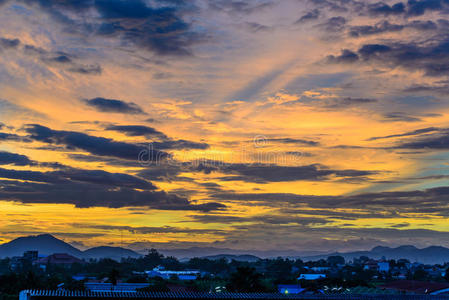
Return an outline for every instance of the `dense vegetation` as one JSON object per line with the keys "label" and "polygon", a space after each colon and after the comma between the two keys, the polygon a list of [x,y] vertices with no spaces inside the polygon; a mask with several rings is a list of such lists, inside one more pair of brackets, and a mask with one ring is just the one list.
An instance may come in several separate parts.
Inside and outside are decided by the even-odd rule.
{"label": "dense vegetation", "polygon": [[[345,288],[359,286],[369,287],[379,283],[391,280],[393,273],[379,273],[375,271],[364,269],[364,263],[369,259],[362,257],[351,264],[346,264],[343,257],[336,256],[323,260],[308,262],[280,258],[274,259],[264,259],[252,262],[229,261],[225,259],[213,260],[198,258],[194,258],[186,262],[181,262],[173,257],[165,257],[155,250],[151,250],[148,254],[141,258],[134,259],[130,258],[118,262],[110,259],[94,260],[89,261],[85,264],[75,264],[67,267],[48,265],[45,270],[31,264],[23,264],[19,269],[11,271],[9,259],[0,260],[0,300],[15,299],[20,291],[26,289],[53,289],[62,288],[72,290],[84,290],[84,282],[75,280],[73,276],[82,274],[87,277],[99,279],[104,279],[108,282],[151,283],[150,287],[145,290],[152,291],[168,291],[170,285],[182,286],[192,291],[212,291],[223,290],[235,292],[275,292],[278,284],[290,284],[299,283],[303,286],[312,290],[319,289],[324,286]],[[165,280],[158,278],[149,279],[140,273],[154,268],[160,265],[170,270],[176,270],[195,269],[203,271],[205,275],[194,281],[181,281],[176,278]],[[327,278],[316,281],[302,281],[298,282],[297,278],[300,273],[310,273],[310,269],[315,267],[328,267]],[[422,268],[418,268],[412,272],[408,272],[407,279],[440,281],[449,280],[449,272],[446,272],[446,278],[433,278]],[[403,268],[408,261],[404,260],[390,260],[390,266],[399,268]],[[449,265],[437,267],[446,269]]]}

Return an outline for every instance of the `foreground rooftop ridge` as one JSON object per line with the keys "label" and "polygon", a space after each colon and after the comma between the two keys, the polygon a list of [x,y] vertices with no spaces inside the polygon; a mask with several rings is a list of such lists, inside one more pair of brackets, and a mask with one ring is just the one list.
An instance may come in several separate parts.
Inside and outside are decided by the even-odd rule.
{"label": "foreground rooftop ridge", "polygon": [[96,298],[111,299],[109,298],[125,299],[205,299],[277,299],[281,300],[286,299],[295,299],[318,300],[324,299],[337,300],[359,300],[357,299],[389,300],[393,299],[398,300],[424,300],[428,299],[435,300],[449,300],[449,295],[380,295],[376,294],[368,295],[349,295],[345,294],[339,295],[303,295],[301,294],[291,295],[276,293],[206,293],[184,292],[127,292],[111,291],[103,292],[81,291],[53,290],[25,290],[20,293],[20,300],[46,299],[51,298],[80,298],[85,299]]}

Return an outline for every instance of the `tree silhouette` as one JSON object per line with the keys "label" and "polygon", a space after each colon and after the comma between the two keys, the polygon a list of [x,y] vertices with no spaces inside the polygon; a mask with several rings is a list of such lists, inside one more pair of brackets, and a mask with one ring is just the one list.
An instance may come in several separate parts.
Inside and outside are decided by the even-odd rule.
{"label": "tree silhouette", "polygon": [[116,269],[112,269],[109,275],[109,281],[113,284],[111,285],[116,286],[117,284],[118,279],[119,275],[119,271]]}
{"label": "tree silhouette", "polygon": [[266,291],[264,287],[261,280],[262,279],[262,275],[256,272],[255,268],[247,267],[238,267],[236,272],[231,275],[229,283],[227,286],[227,290],[234,292],[244,292],[248,293],[255,292],[261,292]]}

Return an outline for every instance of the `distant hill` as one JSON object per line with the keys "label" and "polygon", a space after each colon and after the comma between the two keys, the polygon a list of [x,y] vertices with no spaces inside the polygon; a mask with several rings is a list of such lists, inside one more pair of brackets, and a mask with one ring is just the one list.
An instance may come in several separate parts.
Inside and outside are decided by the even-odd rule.
{"label": "distant hill", "polygon": [[119,260],[123,257],[128,258],[126,257],[137,258],[143,256],[131,250],[119,247],[115,247],[99,246],[101,247],[97,247],[89,249],[83,252],[83,257],[88,259],[92,258],[96,259],[103,258],[109,258],[117,260]]}
{"label": "distant hill", "polygon": [[23,237],[18,238],[7,243],[0,245],[0,257],[6,257],[21,256],[25,251],[32,250],[39,250],[39,255],[43,255],[47,256],[56,253],[66,253],[76,257],[81,258],[83,254],[83,252],[76,248],[60,240],[49,234],[42,234],[42,235]]}
{"label": "distant hill", "polygon": [[118,247],[97,247],[82,251],[63,241],[49,234],[42,234],[42,235],[23,237],[18,238],[7,243],[0,245],[0,258],[18,256],[22,256],[25,251],[31,250],[35,250],[39,251],[39,255],[47,256],[56,253],[66,253],[79,258],[89,259],[93,258],[97,259],[102,258],[109,258],[119,260],[123,257],[134,257],[132,258],[140,257],[141,255],[131,250]]}
{"label": "distant hill", "polygon": [[[241,250],[225,248],[205,247],[189,247],[191,248],[169,249],[158,249],[159,252],[167,256],[173,256],[179,259],[187,259],[195,257],[205,257],[223,255],[233,255],[237,256],[244,255],[252,255],[261,258],[286,257],[313,256],[311,255],[323,255],[328,254],[324,251],[318,252],[319,251],[307,252],[300,252],[293,250],[281,250],[277,251],[263,250]],[[141,249],[136,249],[132,248],[140,253],[144,253],[147,252]]]}
{"label": "distant hill", "polygon": [[313,260],[324,259],[330,256],[337,255],[343,256],[347,260],[352,260],[361,256],[366,256],[375,259],[380,259],[384,256],[387,259],[396,259],[405,258],[413,262],[419,262],[427,264],[442,264],[449,261],[449,249],[441,246],[431,246],[426,248],[420,249],[410,245],[405,245],[394,248],[379,246],[374,248],[370,251],[361,251],[342,253],[335,252],[326,255],[310,256],[302,258],[307,261]]}
{"label": "distant hill", "polygon": [[[380,259],[384,257],[387,259],[396,259],[405,258],[413,262],[419,262],[429,264],[442,264],[449,261],[449,249],[439,246],[433,246],[421,249],[407,245],[394,248],[379,246],[367,251],[360,251],[340,253],[338,252],[325,254],[319,253],[301,254],[293,250],[278,251],[242,250],[208,247],[195,247],[184,249],[161,249],[159,252],[167,256],[174,256],[180,259],[186,259],[194,257],[201,257],[215,260],[223,258],[230,260],[234,259],[240,261],[256,261],[262,258],[279,257],[300,258],[306,261],[324,259],[333,255],[341,255],[348,261],[361,256],[365,256],[375,259]],[[135,258],[143,255],[132,250],[118,247],[109,247],[105,246],[92,248],[85,251],[82,251],[63,241],[49,234],[43,234],[35,236],[21,237],[7,243],[0,245],[0,258],[6,257],[21,256],[25,251],[32,250],[38,250],[40,255],[48,255],[56,253],[66,253],[78,258],[89,259],[109,258],[119,260],[123,257],[131,257]]]}
{"label": "distant hill", "polygon": [[252,255],[232,255],[220,254],[222,255],[206,256],[201,258],[203,258],[211,260],[216,260],[225,259],[228,261],[232,261],[232,260],[244,262],[256,262],[262,258]]}

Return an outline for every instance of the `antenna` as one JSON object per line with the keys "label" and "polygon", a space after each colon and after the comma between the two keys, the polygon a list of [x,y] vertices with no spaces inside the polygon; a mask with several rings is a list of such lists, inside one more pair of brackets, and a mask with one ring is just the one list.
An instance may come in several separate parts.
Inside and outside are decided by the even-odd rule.
{"label": "antenna", "polygon": [[123,259],[123,230],[121,230],[121,246],[120,251],[121,255],[121,259]]}

